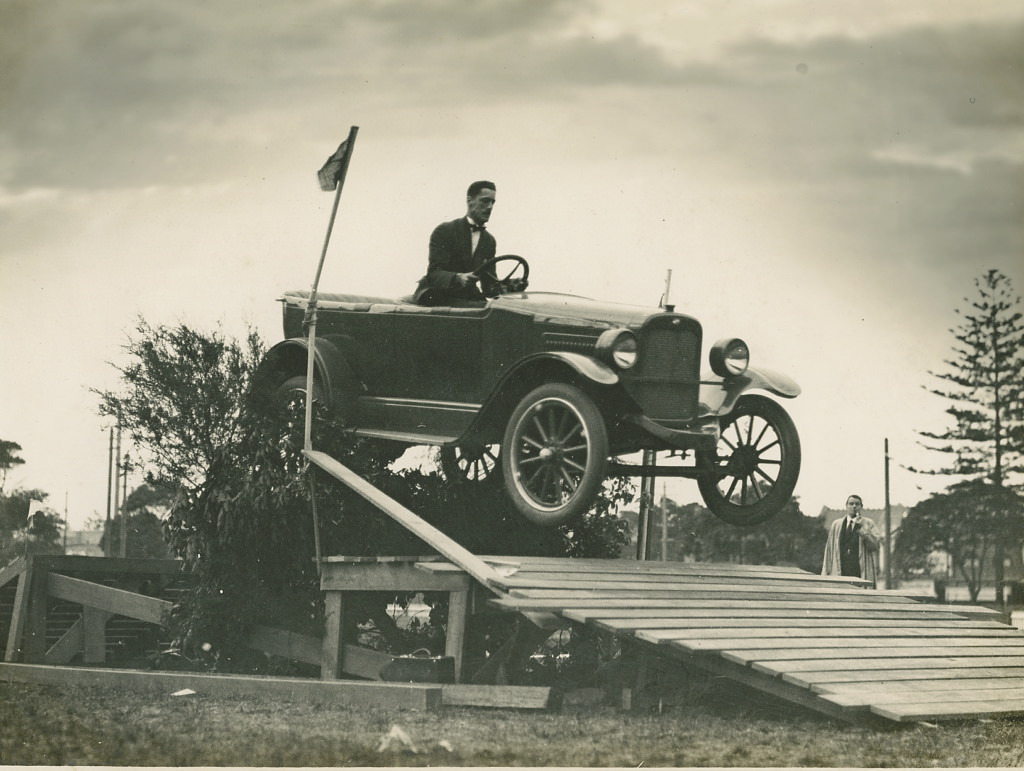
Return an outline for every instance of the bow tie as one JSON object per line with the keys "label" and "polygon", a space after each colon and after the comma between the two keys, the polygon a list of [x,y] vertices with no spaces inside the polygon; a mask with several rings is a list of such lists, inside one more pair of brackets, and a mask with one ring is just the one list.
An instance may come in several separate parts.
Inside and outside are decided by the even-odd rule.
{"label": "bow tie", "polygon": [[481,231],[485,229],[485,225],[472,225],[471,223],[470,227],[472,232],[477,232]]}

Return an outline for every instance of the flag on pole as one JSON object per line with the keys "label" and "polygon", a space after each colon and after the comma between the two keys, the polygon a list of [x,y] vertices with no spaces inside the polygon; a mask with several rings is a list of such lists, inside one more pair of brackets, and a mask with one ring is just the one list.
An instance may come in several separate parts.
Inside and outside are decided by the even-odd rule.
{"label": "flag on pole", "polygon": [[32,521],[32,515],[36,513],[37,511],[41,511],[45,508],[42,501],[29,501],[29,514],[26,518],[27,521]]}
{"label": "flag on pole", "polygon": [[318,173],[319,184],[323,191],[333,191],[337,188],[338,182],[346,166],[350,150],[350,143],[348,138],[339,145],[335,153],[330,156]]}

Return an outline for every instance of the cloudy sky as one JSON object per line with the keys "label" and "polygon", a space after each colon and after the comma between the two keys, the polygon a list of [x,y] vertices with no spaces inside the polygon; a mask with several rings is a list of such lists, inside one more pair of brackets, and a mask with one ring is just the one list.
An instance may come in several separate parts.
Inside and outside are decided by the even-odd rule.
{"label": "cloudy sky", "polygon": [[[1024,6],[1018,0],[721,2],[713,0],[347,0],[259,3],[236,0],[0,0],[0,438],[22,444],[24,463],[6,485],[43,488],[59,511],[67,497],[72,527],[106,511],[107,426],[89,389],[112,387],[125,333],[139,314],[152,324],[184,322],[239,335],[252,323],[269,344],[280,338],[279,292],[310,287],[333,198],[317,187],[316,171],[354,124],[361,128],[320,289],[397,296],[409,292],[426,264],[426,239],[433,225],[464,213],[464,187],[478,177],[498,182],[498,204],[491,222],[500,250],[529,258],[533,287],[655,306],[671,270],[671,300],[704,323],[706,340],[742,335],[751,346],[753,362],[789,373],[805,390],[789,407],[801,432],[805,463],[797,492],[808,515],[859,490],[871,508],[883,503],[883,441],[890,439],[893,503],[913,504],[940,482],[901,470],[899,464],[938,465],[918,448],[916,430],[943,428],[945,403],[922,388],[950,351],[955,312],[985,269],[999,268],[1024,291]],[[681,503],[699,499],[693,483],[674,482],[668,494]]]}

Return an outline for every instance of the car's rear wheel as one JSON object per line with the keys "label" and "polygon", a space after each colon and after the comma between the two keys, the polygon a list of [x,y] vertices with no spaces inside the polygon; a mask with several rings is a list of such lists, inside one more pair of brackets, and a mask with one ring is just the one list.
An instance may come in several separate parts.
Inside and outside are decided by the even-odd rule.
{"label": "car's rear wheel", "polygon": [[775,401],[760,395],[745,395],[740,398],[732,412],[721,419],[721,431],[715,458],[711,459],[715,473],[697,479],[703,500],[714,515],[731,524],[749,526],[767,521],[789,502],[798,479],[801,459],[799,438],[794,424],[787,412]]}
{"label": "car's rear wheel", "polygon": [[[307,377],[303,375],[297,375],[289,378],[279,385],[274,393],[276,403],[281,406],[283,414],[282,439],[295,449],[301,449],[304,443],[305,409],[307,386]],[[314,378],[313,385],[313,397],[314,403],[323,401],[324,396],[323,388],[318,379]]]}
{"label": "car's rear wheel", "polygon": [[545,526],[558,526],[580,515],[589,509],[603,482],[608,454],[607,430],[600,412],[588,395],[575,386],[562,383],[549,383],[536,388],[525,396],[514,409],[505,431],[501,453],[501,464],[507,491],[518,512],[529,521]]}
{"label": "car's rear wheel", "polygon": [[461,446],[442,447],[440,451],[441,468],[447,480],[456,484],[465,482],[478,483],[495,481],[501,477],[500,452],[500,444],[469,443]]}

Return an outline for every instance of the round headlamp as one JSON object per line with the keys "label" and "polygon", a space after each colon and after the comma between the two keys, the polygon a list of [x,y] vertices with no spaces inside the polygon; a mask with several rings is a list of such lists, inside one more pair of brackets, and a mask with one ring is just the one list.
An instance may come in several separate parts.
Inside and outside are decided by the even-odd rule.
{"label": "round headlamp", "polygon": [[615,369],[624,370],[633,367],[638,359],[638,350],[637,339],[631,331],[624,329],[611,329],[602,333],[595,344],[595,353],[597,357]]}
{"label": "round headlamp", "polygon": [[710,364],[714,373],[723,377],[733,377],[743,374],[746,370],[749,363],[749,350],[745,342],[737,338],[728,338],[717,341],[712,347],[709,353]]}

